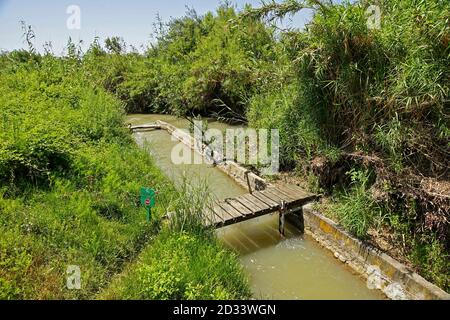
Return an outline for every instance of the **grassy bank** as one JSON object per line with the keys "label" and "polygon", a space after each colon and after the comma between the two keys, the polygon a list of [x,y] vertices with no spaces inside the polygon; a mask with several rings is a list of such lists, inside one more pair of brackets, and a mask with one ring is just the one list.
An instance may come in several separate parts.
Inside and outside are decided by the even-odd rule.
{"label": "grassy bank", "polygon": [[[29,50],[0,55],[0,299],[91,299],[108,286],[113,276],[134,260],[147,245],[155,241],[150,250],[169,250],[164,262],[182,276],[191,277],[190,272],[183,263],[192,258],[188,253],[207,252],[210,258],[217,255],[222,257],[239,281],[243,276],[235,255],[219,247],[214,237],[208,238],[209,245],[199,236],[193,238],[185,233],[174,233],[166,242],[167,234],[160,235],[160,217],[178,207],[183,196],[159,170],[144,150],[139,150],[124,127],[124,112],[122,104],[117,98],[92,82],[88,74],[81,70],[82,63],[73,46],[68,46],[69,55],[61,58],[50,55],[38,55]],[[200,277],[190,278],[187,291],[192,296],[222,297],[226,294],[236,298],[243,297],[245,282],[241,283],[241,291],[230,295],[227,290],[234,278],[216,277],[212,274],[213,284]],[[145,223],[145,213],[138,203],[139,191],[143,185],[159,190],[153,223]],[[160,268],[160,261],[148,259],[145,265],[148,269],[146,281],[146,295],[125,294],[122,298],[168,298],[160,291],[159,283],[152,284],[153,271]],[[81,274],[81,290],[69,290],[66,285],[68,266],[79,266]],[[203,264],[197,265],[197,272],[207,276],[218,262],[203,260]],[[126,284],[138,287],[143,284],[136,278]],[[163,285],[170,285],[173,279],[169,278]],[[188,248],[190,252],[180,251]]]}
{"label": "grassy bank", "polygon": [[208,300],[218,299],[223,300],[233,300],[250,298],[249,284],[241,266],[235,261],[238,261],[237,255],[232,254],[216,241],[214,234],[197,233],[185,231],[181,232],[175,232],[170,229],[165,229],[158,236],[141,254],[137,262],[132,264],[119,276],[114,279],[111,286],[99,295],[99,299],[111,299],[116,300],[129,299],[136,300],[148,299],[153,300],[157,299]]}
{"label": "grassy bank", "polygon": [[158,235],[142,252],[137,261],[128,265],[124,272],[114,278],[110,286],[98,295],[98,299],[110,299],[117,300],[126,299],[139,300],[143,299],[220,300],[229,299],[233,300],[246,299],[251,297],[248,280],[242,267],[238,262],[238,256],[227,249],[217,241],[214,229],[203,227],[205,207],[212,201],[207,185],[190,186],[185,182],[178,188],[182,195],[177,198],[176,205],[170,215],[170,219],[165,219]]}

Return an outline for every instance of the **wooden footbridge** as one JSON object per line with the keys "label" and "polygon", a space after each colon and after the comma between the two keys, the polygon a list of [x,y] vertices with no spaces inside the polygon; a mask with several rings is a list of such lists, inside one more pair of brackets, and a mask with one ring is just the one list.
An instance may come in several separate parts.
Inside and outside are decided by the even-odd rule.
{"label": "wooden footbridge", "polygon": [[[275,185],[268,185],[260,178],[256,176],[252,177],[252,184],[249,178],[250,173],[246,169],[241,167],[233,162],[226,161],[217,165],[222,170],[236,180],[237,176],[245,176],[246,182],[249,189],[249,193],[244,195],[215,202],[207,208],[204,214],[204,224],[211,227],[220,228],[269,214],[279,212],[280,216],[280,233],[284,231],[284,218],[285,214],[295,211],[299,211],[306,204],[315,200],[317,196],[307,192],[303,189],[295,185],[289,184]],[[196,144],[190,135],[177,130],[177,128],[167,123],[160,121],[155,123],[132,126],[128,126],[132,131],[141,130],[164,129],[191,148],[203,155],[204,145],[200,148],[196,148]],[[258,191],[252,191],[252,188],[258,189]],[[235,174],[230,174],[232,170]]]}
{"label": "wooden footbridge", "polygon": [[225,199],[216,203],[209,208],[205,215],[205,225],[211,226],[219,228],[241,222],[258,217],[276,212],[280,212],[280,217],[287,213],[301,209],[303,205],[316,199],[316,196],[307,192],[296,185],[279,185],[275,186],[268,186],[265,190],[252,192],[238,197]]}

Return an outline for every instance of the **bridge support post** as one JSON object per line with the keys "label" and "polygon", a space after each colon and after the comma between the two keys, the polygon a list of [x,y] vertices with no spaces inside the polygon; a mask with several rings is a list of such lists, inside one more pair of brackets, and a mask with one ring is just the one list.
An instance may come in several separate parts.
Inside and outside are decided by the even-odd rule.
{"label": "bridge support post", "polygon": [[286,202],[282,200],[279,213],[279,231],[282,236],[285,237],[285,225],[286,207]]}
{"label": "bridge support post", "polygon": [[251,186],[250,180],[249,178],[249,174],[252,172],[249,170],[248,169],[245,173],[246,180],[249,192],[251,195],[253,192]]}

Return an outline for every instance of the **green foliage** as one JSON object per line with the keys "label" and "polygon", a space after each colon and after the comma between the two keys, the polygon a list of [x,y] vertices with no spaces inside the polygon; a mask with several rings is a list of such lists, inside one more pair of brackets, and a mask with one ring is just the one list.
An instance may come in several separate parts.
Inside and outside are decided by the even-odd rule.
{"label": "green foliage", "polygon": [[187,180],[185,178],[179,190],[183,196],[179,197],[175,203],[175,210],[171,213],[170,220],[168,223],[168,228],[173,232],[177,233],[188,232],[196,234],[200,233],[201,234],[210,230],[205,230],[204,224],[206,209],[214,202],[211,196],[207,185],[203,183],[195,187],[190,186]]}
{"label": "green foliage", "polygon": [[403,167],[402,161],[403,157],[402,153],[404,145],[404,141],[406,136],[403,128],[401,123],[396,115],[391,121],[382,126],[378,126],[375,133],[375,138],[377,142],[390,157],[394,168],[396,172],[400,172]]}
{"label": "green foliage", "polygon": [[450,272],[450,256],[443,246],[435,237],[431,236],[420,240],[414,240],[413,247],[410,256],[411,261],[419,268],[421,272],[426,278],[431,279],[434,283],[442,288],[446,289],[450,288],[450,280],[448,276]]}
{"label": "green foliage", "polygon": [[[346,155],[363,154],[382,160],[375,165],[380,175],[387,175],[394,181],[409,174],[448,180],[449,155],[449,85],[450,66],[449,62],[450,2],[437,0],[429,1],[412,0],[376,1],[381,10],[381,29],[368,29],[366,9],[372,2],[363,0],[333,4],[323,1],[286,0],[280,3],[268,1],[262,8],[250,10],[244,14],[245,19],[262,18],[272,21],[311,6],[316,9],[312,20],[303,31],[283,32],[273,46],[276,62],[264,70],[265,81],[261,82],[260,90],[250,97],[247,114],[250,127],[280,128],[281,141],[281,164],[286,170],[299,165],[316,191],[321,189],[310,173],[311,159],[318,156],[332,163],[342,159],[344,169],[355,167],[355,162],[346,161]],[[329,212],[348,229],[360,237],[367,237],[367,230],[387,215],[387,224],[404,238],[427,236],[420,211],[412,215],[402,197],[402,190],[388,190],[390,194],[397,194],[387,201],[396,208],[395,213],[374,202],[370,189],[373,178],[367,183],[357,182],[361,177],[354,176],[351,186],[339,196]],[[449,227],[446,221],[438,237],[443,249],[448,252]],[[410,240],[403,244],[405,255],[416,247]],[[423,247],[431,265],[433,247],[428,245]],[[442,283],[435,272],[425,272],[428,279]],[[448,219],[448,206],[444,205],[440,212]],[[448,270],[439,267],[442,271],[448,278]],[[421,206],[428,209],[428,199]],[[440,260],[436,258],[436,265],[441,265]],[[335,179],[342,182],[347,179]]]}
{"label": "green foliage", "polygon": [[[380,152],[392,163],[394,169],[398,171],[409,165],[426,174],[438,174],[448,167],[448,159],[445,155],[448,148],[448,113],[445,109],[448,102],[449,84],[448,42],[450,5],[441,1],[432,1],[426,4],[422,1],[404,0],[400,1],[380,1],[382,16],[381,29],[368,30],[366,12],[367,4],[363,1],[353,4],[345,3],[338,5],[319,5],[317,13],[304,32],[285,33],[280,43],[290,60],[291,68],[287,68],[275,83],[269,82],[262,94],[274,101],[281,91],[289,91],[291,96],[297,94],[299,98],[290,100],[290,108],[276,107],[266,98],[253,97],[249,113],[250,126],[265,120],[255,120],[255,116],[270,105],[279,120],[279,114],[290,115],[279,126],[289,139],[284,145],[297,145],[296,152],[305,155],[309,155],[310,146],[320,146],[324,139],[327,145]],[[269,4],[255,14],[259,15],[281,15],[303,8],[303,1],[287,1],[281,5]],[[294,134],[288,130],[303,120],[319,132],[322,139],[310,139],[311,130],[299,130]],[[287,57],[277,54],[278,64],[284,65]],[[283,160],[291,160],[292,156],[285,152]],[[307,6],[319,3],[305,1]],[[297,116],[292,120],[292,109]],[[431,162],[435,166],[429,171]],[[265,118],[271,115],[260,115]]]}
{"label": "green foliage", "polygon": [[[305,166],[312,157],[330,154],[329,150],[344,148],[348,151],[357,150],[380,153],[397,173],[411,166],[424,175],[440,175],[448,166],[447,150],[449,125],[447,108],[449,87],[448,17],[450,6],[442,1],[434,0],[426,4],[416,0],[402,0],[396,2],[380,1],[382,22],[380,30],[368,28],[366,11],[368,4],[364,1],[331,5],[317,1],[286,1],[280,4],[269,2],[260,11],[247,7],[241,14],[228,4],[221,5],[216,12],[200,16],[193,10],[189,10],[184,17],[173,19],[167,23],[159,22],[156,37],[158,42],[149,47],[144,55],[126,51],[123,40],[116,38],[107,39],[105,50],[95,41],[81,63],[93,80],[120,98],[130,112],[170,112],[178,115],[207,114],[235,121],[248,121],[251,127],[280,128],[282,167],[287,169],[300,165]],[[254,17],[268,16],[269,20],[309,7],[317,9],[312,21],[304,31],[277,32],[270,25]]]}
{"label": "green foliage", "polygon": [[[24,195],[16,198],[0,197],[0,224],[3,235],[0,247],[2,268],[0,274],[1,281],[0,292],[7,298],[31,298],[44,299],[67,298],[89,298],[108,283],[111,275],[121,271],[123,263],[133,259],[152,235],[157,231],[158,224],[146,225],[144,212],[136,204],[139,187],[150,182],[156,187],[168,184],[144,153],[135,149],[116,145],[106,145],[85,151],[84,157],[76,160],[85,163],[86,167],[80,164],[70,174],[71,178],[52,178],[48,191],[29,187]],[[68,265],[79,265],[82,272],[82,290],[66,290],[65,285],[65,271]],[[155,216],[161,216],[170,205],[165,198],[170,196],[171,188],[166,188],[163,196],[158,198],[158,207],[155,212]],[[138,173],[137,168],[144,171]]]}
{"label": "green foliage", "polygon": [[450,272],[450,257],[444,241],[440,240],[437,234],[431,230],[424,230],[421,232],[411,232],[416,226],[415,220],[417,220],[417,207],[415,199],[408,201],[406,210],[389,208],[382,208],[386,213],[385,220],[385,224],[394,231],[395,236],[393,245],[400,249],[403,255],[409,259],[420,274],[440,287],[448,291],[450,288],[449,276]]}
{"label": "green foliage", "polygon": [[22,181],[38,184],[49,181],[50,175],[54,172],[67,171],[74,159],[77,146],[87,141],[110,141],[114,139],[123,139],[124,131],[121,127],[123,114],[117,101],[107,93],[98,92],[95,88],[80,84],[85,82],[82,73],[73,73],[73,67],[72,62],[65,64],[62,60],[58,60],[51,57],[43,57],[40,66],[35,68],[25,64],[14,65],[16,71],[1,70],[2,78],[0,85],[0,104],[1,110],[0,125],[2,129],[0,133],[0,180],[16,185]]}
{"label": "green foliage", "polygon": [[[268,2],[260,9],[246,8],[240,13],[227,3],[201,16],[191,9],[182,17],[157,25],[156,43],[147,48],[145,54],[129,51],[122,38],[108,38],[103,48],[97,38],[84,55],[78,45],[69,40],[65,57],[37,54],[33,44],[34,32],[23,23],[24,36],[29,49],[0,54],[0,230],[7,240],[0,240],[0,298],[35,297],[89,297],[107,284],[109,278],[136,254],[157,228],[144,228],[135,197],[141,185],[151,184],[164,190],[157,216],[169,210],[176,212],[171,228],[178,236],[162,236],[155,244],[155,252],[165,245],[197,252],[189,244],[205,237],[199,222],[200,203],[194,199],[190,208],[186,207],[187,200],[174,191],[142,152],[136,151],[122,125],[124,112],[168,112],[179,115],[205,114],[232,121],[248,122],[249,127],[280,130],[281,168],[303,171],[316,190],[320,190],[319,179],[311,175],[311,160],[319,155],[331,163],[339,163],[343,155],[358,152],[376,154],[389,171],[399,176],[411,172],[418,176],[446,178],[449,161],[450,23],[450,5],[448,1],[380,0],[382,24],[380,29],[368,29],[365,0],[335,4],[317,0]],[[352,184],[332,209],[336,216],[352,233],[364,238],[369,228],[379,222],[383,211],[390,226],[406,237],[426,233],[406,208],[396,208],[396,213],[381,210],[369,192],[373,179],[369,173],[355,168],[350,173]],[[132,279],[142,279],[151,288],[146,291],[129,282],[124,290],[129,297],[193,297],[214,298],[244,296],[244,291],[218,285],[218,292],[211,293],[214,284],[163,268],[157,279],[151,274],[159,264],[139,267]],[[413,259],[427,276],[446,286],[439,274],[448,275],[448,268],[438,255],[448,249],[448,243],[422,240],[410,245]],[[301,31],[279,32],[267,22],[310,7],[316,9],[312,21]],[[66,264],[76,261],[86,272],[86,287],[78,293],[67,292],[61,279]],[[176,252],[167,255],[166,261],[187,261],[182,268],[192,267],[192,260]],[[221,250],[214,243],[205,250]],[[187,244],[177,244],[177,237],[185,239]],[[46,283],[47,288],[37,287],[36,283]],[[148,260],[157,261],[148,252]],[[198,191],[199,200],[206,194]]]}
{"label": "green foliage", "polygon": [[[134,260],[145,246],[160,231],[161,217],[171,211],[179,212],[178,217],[186,217],[196,208],[182,196],[187,190],[176,191],[172,184],[164,177],[145,151],[138,149],[124,127],[122,103],[105,89],[116,87],[127,91],[119,76],[127,68],[122,68],[124,44],[117,37],[108,41],[108,55],[94,43],[89,54],[82,58],[74,44],[69,40],[67,56],[59,58],[48,55],[19,55],[15,52],[1,56],[0,81],[0,230],[0,299],[90,299],[108,285],[113,275],[121,272],[125,264]],[[248,289],[244,280],[237,280],[239,288],[231,288],[228,283],[233,279],[215,278],[215,282],[201,288],[186,283],[186,297],[208,296],[213,297],[234,297]],[[238,279],[244,279],[234,255],[218,246],[215,239],[208,233],[208,244],[205,249],[209,256],[199,267],[208,272],[212,257],[217,257],[217,263],[228,263],[228,267]],[[153,221],[148,225],[144,213],[137,200],[141,186],[148,186],[158,190],[157,205],[153,210]],[[107,57],[118,67],[105,76],[100,72],[93,77],[85,68],[93,56]],[[66,270],[69,265],[78,265],[81,271],[82,290],[69,290],[66,286]],[[184,218],[172,226],[172,230],[196,230],[206,237],[198,219],[191,219],[188,224]],[[147,289],[148,297],[169,298],[171,290],[156,285]],[[182,273],[186,271],[179,260],[172,268]],[[186,237],[175,232],[172,241],[183,242]],[[185,250],[183,246],[171,245],[174,250]],[[140,95],[130,91],[130,100]],[[161,267],[157,263],[149,268]]]}
{"label": "green foliage", "polygon": [[212,238],[205,234],[194,234],[186,232],[178,233],[171,230],[159,235],[157,239],[144,251],[138,262],[104,293],[100,298],[113,299],[153,300],[200,299],[204,300],[219,299],[244,299],[249,297],[248,280],[244,277],[236,255],[232,255]]}
{"label": "green foliage", "polygon": [[174,19],[164,25],[161,21],[157,35],[158,43],[148,48],[144,56],[133,53],[125,53],[119,40],[108,39],[106,45],[111,54],[107,54],[97,42],[92,45],[84,60],[84,67],[109,91],[114,93],[125,102],[127,111],[168,112],[184,115],[190,112],[216,114],[242,120],[245,113],[244,100],[256,89],[258,64],[272,56],[271,49],[273,42],[273,31],[257,21],[241,21],[237,19],[237,13],[231,6],[224,4],[218,8],[216,14],[210,13],[200,16],[193,10],[188,11],[185,17]]}
{"label": "green foliage", "polygon": [[293,84],[281,87],[279,91],[270,91],[256,95],[251,98],[249,110],[247,114],[250,123],[252,127],[261,128],[276,129],[280,129],[280,155],[281,165],[285,168],[290,168],[300,164],[306,164],[313,156],[324,152],[327,148],[326,144],[321,132],[317,119],[321,115],[317,112],[308,109],[309,105],[302,94],[303,90],[296,81]]}
{"label": "green foliage", "polygon": [[353,187],[334,204],[329,210],[333,216],[337,217],[340,223],[359,238],[367,238],[369,228],[374,227],[377,222],[381,222],[381,209],[371,197],[367,189],[370,179],[370,175],[368,171],[362,171],[353,169],[348,173],[351,179]]}

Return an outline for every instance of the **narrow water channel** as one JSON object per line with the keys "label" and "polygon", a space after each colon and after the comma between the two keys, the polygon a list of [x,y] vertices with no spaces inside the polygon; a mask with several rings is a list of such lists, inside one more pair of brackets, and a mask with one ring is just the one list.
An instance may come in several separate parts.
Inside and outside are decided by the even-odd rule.
{"label": "narrow water channel", "polygon": [[[309,236],[300,234],[293,226],[288,225],[286,238],[282,239],[278,232],[278,220],[276,215],[269,215],[218,230],[217,234],[219,239],[229,248],[239,253],[241,262],[249,274],[252,290],[255,298],[272,299],[357,299],[372,300],[385,298],[379,291],[368,289],[363,278],[356,275],[347,267],[335,259],[330,252],[321,247]],[[182,183],[185,176],[193,184],[203,183],[207,184],[212,194],[219,199],[240,195],[248,192],[233,180],[218,169],[205,164],[198,165],[174,165],[171,160],[171,154],[173,147],[179,143],[173,140],[167,132],[160,130],[155,131],[137,132],[135,138],[139,145],[147,145],[158,166],[176,183]],[[148,123],[161,120],[185,130],[189,125],[187,121],[166,115],[130,115],[126,120],[134,125]],[[214,121],[208,121],[209,128],[224,130],[233,126]],[[194,154],[191,149],[186,147],[183,152]]]}

